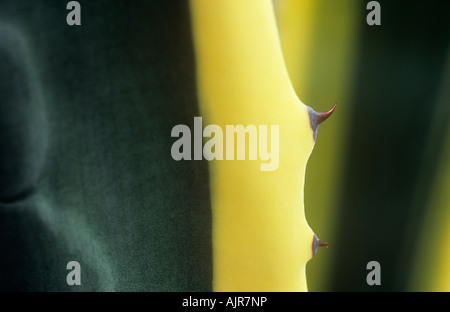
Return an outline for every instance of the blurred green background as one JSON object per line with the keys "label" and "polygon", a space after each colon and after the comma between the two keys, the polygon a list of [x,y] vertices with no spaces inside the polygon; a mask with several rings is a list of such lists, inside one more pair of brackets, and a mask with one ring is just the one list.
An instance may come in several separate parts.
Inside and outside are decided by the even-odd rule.
{"label": "blurred green background", "polygon": [[[328,110],[336,100],[338,106],[332,118],[321,126],[316,145],[307,167],[305,194],[306,217],[316,234],[331,245],[328,250],[321,250],[307,266],[308,283],[310,291],[450,291],[450,257],[449,250],[450,207],[449,194],[450,188],[449,161],[450,76],[449,21],[450,6],[448,1],[378,1],[381,7],[381,26],[369,26],[366,22],[368,1],[351,0],[331,1],[322,0],[312,1],[279,0],[275,2],[281,40],[286,63],[298,95],[304,103],[319,111]],[[381,286],[367,286],[367,263],[373,260],[381,264]]]}

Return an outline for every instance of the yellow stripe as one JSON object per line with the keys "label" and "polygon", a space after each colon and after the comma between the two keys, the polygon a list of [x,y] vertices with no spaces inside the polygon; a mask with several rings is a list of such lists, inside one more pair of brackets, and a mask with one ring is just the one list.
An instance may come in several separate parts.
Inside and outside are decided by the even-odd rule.
{"label": "yellow stripe", "polygon": [[204,124],[217,124],[225,130],[226,125],[279,125],[279,165],[276,171],[260,171],[261,160],[215,160],[210,162],[211,193],[213,214],[214,291],[306,291],[305,265],[312,255],[311,249],[313,234],[305,219],[303,203],[303,191],[305,167],[314,144],[306,107],[296,96],[288,76],[281,51],[271,0],[191,0],[191,7],[197,63],[197,75],[201,113],[204,118]]}

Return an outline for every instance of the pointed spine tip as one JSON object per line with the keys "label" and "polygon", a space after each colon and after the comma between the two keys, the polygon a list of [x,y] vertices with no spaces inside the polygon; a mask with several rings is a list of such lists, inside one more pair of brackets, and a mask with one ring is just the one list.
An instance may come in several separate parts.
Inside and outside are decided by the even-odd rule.
{"label": "pointed spine tip", "polygon": [[319,125],[322,123],[331,116],[335,109],[337,105],[337,101],[336,101],[332,108],[329,110],[325,112],[318,112],[314,111],[311,107],[307,106],[310,122],[310,126],[313,131],[313,137],[314,141],[316,140],[317,132]]}
{"label": "pointed spine tip", "polygon": [[329,246],[329,244],[320,240],[314,233],[313,241],[312,246],[313,257],[316,254],[319,247],[324,247],[328,248]]}
{"label": "pointed spine tip", "polygon": [[331,109],[325,112],[316,112],[316,121],[318,125],[319,125],[331,116],[335,109],[337,105],[337,102],[336,102]]}

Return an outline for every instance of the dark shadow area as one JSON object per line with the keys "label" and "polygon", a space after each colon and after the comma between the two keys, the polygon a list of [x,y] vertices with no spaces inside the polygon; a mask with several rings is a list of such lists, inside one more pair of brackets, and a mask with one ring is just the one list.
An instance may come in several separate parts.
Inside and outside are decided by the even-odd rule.
{"label": "dark shadow area", "polygon": [[[0,290],[62,291],[85,290],[149,291],[208,291],[212,289],[211,211],[209,197],[208,165],[206,161],[174,161],[171,157],[171,129],[178,124],[190,125],[198,114],[195,78],[195,67],[188,1],[87,1],[81,3],[81,26],[67,26],[66,21],[66,1],[19,1],[0,0],[0,22],[19,29],[28,45],[42,92],[44,124],[34,124],[32,119],[35,96],[31,95],[23,99],[23,108],[7,108],[0,118],[0,127],[10,129],[0,137],[20,149],[1,151],[1,169],[9,170],[8,177],[0,177],[2,185],[18,187],[6,195],[8,210],[1,219]],[[70,261],[80,261],[82,274],[82,286],[72,288],[66,284],[66,264]],[[13,197],[25,191],[30,183],[35,192],[19,210],[13,211],[18,204]],[[22,159],[38,160],[41,148],[45,148],[45,156],[37,169],[29,169]],[[0,69],[0,86],[9,89],[8,68],[2,65]],[[5,100],[2,96],[0,108],[5,108]],[[26,77],[19,77],[21,82],[26,83]],[[45,129],[43,139],[38,132]],[[13,130],[10,123],[16,118]],[[14,53],[14,47],[7,47]]]}
{"label": "dark shadow area", "polygon": [[[411,214],[415,214],[417,223],[424,214],[425,205],[413,205],[422,211],[413,212],[411,208],[415,199],[416,183],[423,158],[423,151],[427,146],[427,135],[430,129],[449,41],[448,30],[449,4],[445,1],[434,1],[428,2],[410,1],[406,4],[393,1],[379,1],[382,9],[381,26],[371,26],[365,25],[362,29],[359,55],[355,101],[348,149],[345,181],[341,181],[343,195],[339,210],[338,241],[335,248],[339,248],[339,258],[334,260],[332,291],[401,291],[406,289],[409,264],[414,251],[416,236],[405,237],[406,230],[410,227]],[[373,259],[381,264],[381,286],[368,286],[366,282],[366,264]],[[429,166],[430,178],[435,168],[436,162],[430,161]],[[365,3],[361,3],[360,17],[366,16]]]}

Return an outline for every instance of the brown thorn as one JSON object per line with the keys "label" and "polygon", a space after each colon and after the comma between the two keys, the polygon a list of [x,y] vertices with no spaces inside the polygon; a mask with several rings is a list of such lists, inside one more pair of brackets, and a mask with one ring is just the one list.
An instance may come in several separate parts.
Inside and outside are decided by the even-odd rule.
{"label": "brown thorn", "polygon": [[331,109],[325,112],[318,112],[314,111],[311,107],[307,106],[310,122],[310,126],[313,131],[313,137],[314,141],[316,140],[317,132],[319,125],[324,121],[329,118],[334,111],[337,105],[337,100],[336,102]]}
{"label": "brown thorn", "polygon": [[317,252],[318,247],[329,247],[329,244],[320,240],[314,233],[313,241],[312,245],[312,249],[313,255],[314,257]]}
{"label": "brown thorn", "polygon": [[334,111],[336,107],[337,103],[338,102],[336,102],[331,109],[325,112],[317,112],[316,115],[316,121],[319,126],[323,121],[324,121],[329,118]]}

